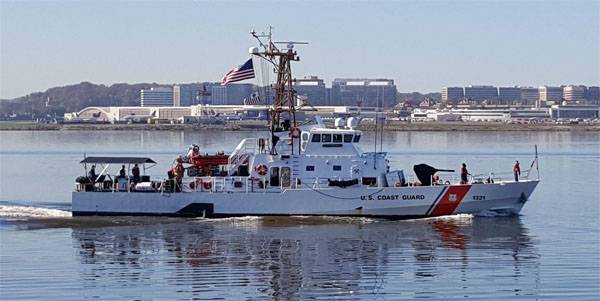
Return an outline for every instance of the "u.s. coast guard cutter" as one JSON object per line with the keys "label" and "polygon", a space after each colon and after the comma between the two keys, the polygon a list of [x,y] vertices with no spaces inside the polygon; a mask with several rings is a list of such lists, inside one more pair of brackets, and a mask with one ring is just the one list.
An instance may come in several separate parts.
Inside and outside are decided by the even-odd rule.
{"label": "u.s. coast guard cutter", "polygon": [[[356,128],[358,122],[356,118],[336,119],[333,126],[327,127],[319,117],[310,123],[300,124],[296,121],[296,98],[292,85],[291,62],[300,60],[289,41],[287,49],[278,49],[269,34],[253,34],[262,48],[250,48],[250,53],[274,65],[277,75],[270,115],[270,133],[264,137],[243,139],[230,154],[200,155],[194,146],[187,155],[180,157],[168,179],[153,179],[144,175],[147,165],[156,163],[151,159],[135,157],[86,157],[82,162],[86,167],[86,176],[79,177],[76,189],[72,194],[72,215],[160,215],[222,217],[251,215],[255,216],[318,215],[399,218],[415,218],[487,211],[506,213],[518,213],[529,198],[539,181],[525,176],[519,181],[503,180],[492,174],[481,177],[471,177],[468,182],[441,178],[436,174],[439,170],[424,164],[414,165],[415,176],[413,180],[399,170],[391,170],[385,152],[363,152],[358,145],[363,133]],[[113,178],[104,174],[110,164],[137,165],[137,171]],[[89,164],[105,166],[98,175],[87,176]]]}

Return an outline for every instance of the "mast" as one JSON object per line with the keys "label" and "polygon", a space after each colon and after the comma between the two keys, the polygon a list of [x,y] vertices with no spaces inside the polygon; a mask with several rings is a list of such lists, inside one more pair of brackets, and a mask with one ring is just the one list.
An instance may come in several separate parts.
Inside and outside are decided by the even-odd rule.
{"label": "mast", "polygon": [[[282,42],[272,42],[272,28],[274,27],[269,26],[268,33],[258,33],[253,30],[250,34],[258,41],[263,51],[259,51],[256,47],[251,49],[252,54],[260,57],[273,64],[277,77],[276,83],[273,89],[275,93],[272,106],[270,110],[270,130],[272,137],[272,145],[271,152],[275,153],[275,146],[279,138],[274,135],[278,132],[288,131],[297,126],[295,111],[296,113],[295,101],[296,99],[293,87],[293,80],[291,68],[291,61],[300,61],[300,58],[293,49],[294,45],[299,44],[309,44],[305,42],[296,42],[292,41]],[[280,50],[275,44],[286,44],[286,49]],[[292,152],[293,150],[293,138],[292,140]]]}

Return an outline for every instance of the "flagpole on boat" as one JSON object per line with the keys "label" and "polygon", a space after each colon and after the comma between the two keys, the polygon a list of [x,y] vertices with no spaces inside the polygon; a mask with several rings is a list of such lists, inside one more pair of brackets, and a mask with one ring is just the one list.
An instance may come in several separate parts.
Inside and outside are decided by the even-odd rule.
{"label": "flagpole on boat", "polygon": [[539,164],[538,151],[537,144],[535,144],[535,155],[536,169],[538,182],[540,179],[539,168]]}

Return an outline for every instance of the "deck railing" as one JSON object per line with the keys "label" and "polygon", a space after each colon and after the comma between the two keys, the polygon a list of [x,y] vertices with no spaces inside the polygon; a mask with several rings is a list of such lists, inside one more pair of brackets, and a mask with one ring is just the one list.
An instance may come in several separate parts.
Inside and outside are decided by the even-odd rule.
{"label": "deck railing", "polygon": [[[305,190],[310,189],[314,190],[333,189],[336,187],[329,186],[329,179],[316,177],[302,178],[291,178],[289,182],[289,186],[284,186],[280,178],[278,186],[271,186],[268,177],[255,177],[227,176],[225,177],[201,177],[185,178],[180,184],[176,180],[172,182],[177,186],[170,189],[166,189],[166,185],[167,179],[162,178],[152,181],[158,184],[152,189],[144,192],[151,192],[168,193],[176,191],[179,192],[196,192],[219,193],[236,192],[253,193],[260,192],[264,193],[271,192],[278,192],[286,190]],[[491,172],[487,174],[478,174],[468,176],[469,184],[480,184],[503,183],[514,182],[514,174],[511,172],[503,172],[499,173]],[[88,191],[85,185],[92,185],[92,191],[105,192],[134,192],[133,184],[128,181],[125,189],[120,188],[118,183],[115,183],[108,188],[102,183],[77,184],[75,188],[76,192]],[[445,175],[441,174],[437,180],[432,177],[431,181],[433,186],[440,185],[456,185],[461,183],[460,177],[456,175]],[[420,186],[417,178],[413,175],[407,175],[405,178],[405,183],[404,187],[409,187]],[[524,181],[528,181],[531,174],[531,168],[522,172],[522,174],[519,178]],[[352,186],[372,188],[381,188],[384,186],[374,185],[365,185],[359,180],[358,184]],[[388,188],[400,188],[394,183],[388,183]]]}

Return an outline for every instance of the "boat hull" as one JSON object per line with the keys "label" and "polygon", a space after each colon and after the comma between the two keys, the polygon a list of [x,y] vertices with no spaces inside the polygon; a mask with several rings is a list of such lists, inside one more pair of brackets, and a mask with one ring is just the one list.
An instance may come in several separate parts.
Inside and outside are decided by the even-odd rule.
{"label": "boat hull", "polygon": [[133,192],[72,192],[72,210],[74,216],[89,215],[151,215],[221,217],[244,216],[328,215],[333,216],[381,217],[393,219],[403,219],[489,211],[517,214],[530,197],[539,181],[525,181],[493,184],[453,185],[417,187],[356,187],[317,189],[308,188],[246,193],[240,192],[189,192],[167,193]]}

